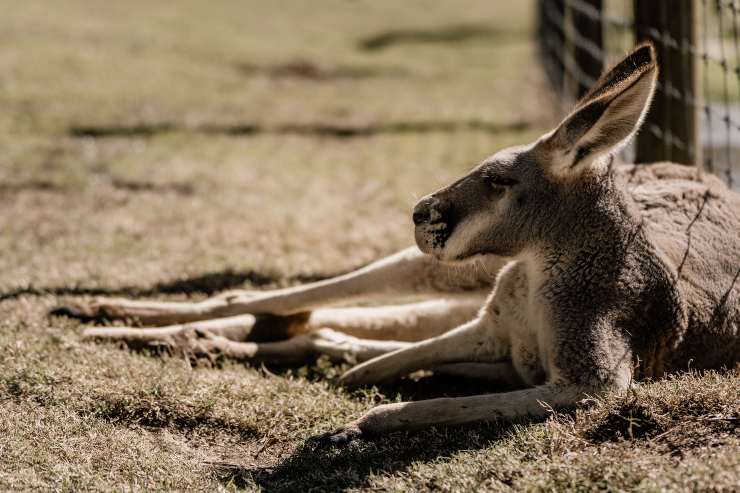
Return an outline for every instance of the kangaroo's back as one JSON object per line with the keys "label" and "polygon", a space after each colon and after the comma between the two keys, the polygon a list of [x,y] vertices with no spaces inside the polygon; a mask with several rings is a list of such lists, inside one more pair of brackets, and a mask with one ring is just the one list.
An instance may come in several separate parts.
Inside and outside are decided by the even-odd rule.
{"label": "kangaroo's back", "polygon": [[667,163],[658,163],[650,165],[632,165],[619,167],[618,174],[625,179],[624,186],[634,200],[643,219],[646,231],[659,253],[678,279],[678,288],[688,317],[686,331],[667,363],[668,369],[705,368],[717,368],[736,364],[740,355],[740,195],[731,191],[715,176],[700,172],[697,168]]}

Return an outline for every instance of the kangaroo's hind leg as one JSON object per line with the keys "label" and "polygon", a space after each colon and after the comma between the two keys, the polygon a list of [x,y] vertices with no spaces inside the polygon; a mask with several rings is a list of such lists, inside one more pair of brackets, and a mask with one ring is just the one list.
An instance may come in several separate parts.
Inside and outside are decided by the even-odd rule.
{"label": "kangaroo's hind leg", "polygon": [[[342,360],[354,363],[364,361],[408,346],[413,343],[400,341],[362,339],[326,328],[316,330],[283,340],[270,342],[242,341],[243,332],[254,321],[247,318],[252,315],[246,315],[177,326],[143,329],[119,328],[93,328],[85,331],[86,337],[111,341],[120,339],[132,348],[155,347],[167,347],[174,350],[180,350],[189,355],[214,357],[219,356],[239,361],[284,364],[294,364],[306,362],[312,357],[327,355],[333,360]],[[235,333],[239,339],[234,338]]]}
{"label": "kangaroo's hind leg", "polygon": [[390,306],[355,308],[329,308],[287,316],[272,316],[262,317],[249,314],[161,327],[142,328],[130,327],[97,327],[85,329],[84,337],[112,341],[122,341],[132,347],[163,345],[195,350],[199,345],[238,359],[251,359],[281,362],[299,361],[313,354],[328,354],[336,359],[343,358],[340,354],[348,353],[347,359],[358,361],[406,346],[408,342],[433,337],[475,316],[482,300],[476,297],[469,297]]}
{"label": "kangaroo's hind leg", "polygon": [[245,337],[254,325],[255,317],[251,315],[238,316],[180,325],[144,329],[115,327],[87,329],[84,333],[86,337],[111,341],[116,340],[124,341],[131,348],[165,347],[194,356],[220,356],[240,361],[285,364],[303,363],[310,358],[324,354],[335,360],[344,360],[352,362],[363,361],[407,346],[412,343],[397,341],[365,340],[328,329],[321,329],[279,341],[267,342],[244,341]]}
{"label": "kangaroo's hind leg", "polygon": [[230,359],[247,362],[261,362],[277,364],[300,364],[320,355],[327,355],[333,360],[354,363],[365,361],[387,353],[408,347],[413,343],[400,341],[360,339],[329,329],[321,329],[282,341],[257,343],[255,342],[242,342],[230,340],[224,337],[207,335],[202,338],[188,341],[188,345],[183,348],[186,352],[205,355],[209,357],[220,356]]}
{"label": "kangaroo's hind leg", "polygon": [[233,291],[198,302],[162,302],[120,299],[102,299],[90,304],[78,304],[58,307],[51,314],[69,316],[85,320],[118,319],[131,319],[142,325],[157,326],[183,323],[242,314],[264,314],[287,315],[308,311],[322,307],[359,300],[367,301],[402,296],[427,295],[452,295],[456,293],[467,293],[475,290],[488,291],[493,284],[497,273],[506,260],[499,257],[488,257],[465,263],[451,264],[441,262],[413,247],[375,262],[356,271],[329,279],[289,288],[267,291]]}

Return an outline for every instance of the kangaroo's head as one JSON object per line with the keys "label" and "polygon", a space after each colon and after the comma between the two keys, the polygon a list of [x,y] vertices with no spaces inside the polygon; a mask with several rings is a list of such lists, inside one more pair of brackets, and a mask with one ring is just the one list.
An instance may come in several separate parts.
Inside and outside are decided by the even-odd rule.
{"label": "kangaroo's head", "polygon": [[420,200],[413,211],[416,242],[421,250],[443,260],[460,260],[479,254],[515,256],[557,227],[558,211],[569,197],[577,196],[595,176],[608,173],[610,156],[626,144],[638,129],[651,101],[657,76],[657,67],[653,45],[643,43],[599,79],[591,90],[556,128],[531,144],[505,149],[486,159],[468,174],[446,187]]}

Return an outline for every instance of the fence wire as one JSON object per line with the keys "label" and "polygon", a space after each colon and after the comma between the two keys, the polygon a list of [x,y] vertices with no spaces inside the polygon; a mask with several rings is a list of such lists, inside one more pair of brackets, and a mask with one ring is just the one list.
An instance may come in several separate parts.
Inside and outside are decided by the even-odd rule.
{"label": "fence wire", "polygon": [[640,41],[650,39],[656,44],[661,71],[653,106],[642,131],[624,157],[639,162],[667,160],[700,165],[724,179],[731,186],[740,191],[740,0],[538,0],[538,36],[543,65],[549,81],[559,97],[561,114],[570,109],[576,100],[587,91],[603,70],[613,63]]}

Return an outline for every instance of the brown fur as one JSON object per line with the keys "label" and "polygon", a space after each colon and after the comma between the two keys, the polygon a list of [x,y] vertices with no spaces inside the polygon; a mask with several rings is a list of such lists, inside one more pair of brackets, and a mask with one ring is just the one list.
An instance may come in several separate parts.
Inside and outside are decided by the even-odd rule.
{"label": "brown fur", "polygon": [[[149,324],[183,324],[160,328],[96,328],[85,331],[88,336],[129,341],[163,341],[197,351],[253,361],[297,362],[317,353],[361,363],[340,378],[346,386],[373,384],[425,369],[501,380],[528,388],[508,393],[384,405],[320,439],[320,443],[337,443],[396,430],[528,415],[544,415],[548,406],[571,406],[586,395],[626,389],[634,378],[655,378],[677,370],[733,367],[740,357],[740,198],[714,177],[671,163],[636,166],[613,166],[612,156],[638,129],[651,100],[657,75],[654,49],[643,44],[602,77],[589,94],[558,127],[531,145],[507,149],[495,154],[458,181],[419,201],[413,215],[418,250],[410,249],[349,274],[321,282],[266,293],[238,292],[191,304],[109,300],[80,308],[66,308],[60,313],[97,317],[135,317]],[[322,308],[331,303],[405,295],[432,295],[443,299],[415,304],[353,309]],[[271,323],[287,340],[264,342]]]}

